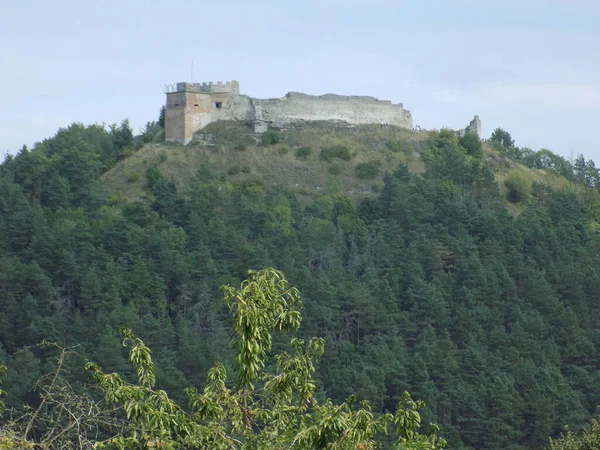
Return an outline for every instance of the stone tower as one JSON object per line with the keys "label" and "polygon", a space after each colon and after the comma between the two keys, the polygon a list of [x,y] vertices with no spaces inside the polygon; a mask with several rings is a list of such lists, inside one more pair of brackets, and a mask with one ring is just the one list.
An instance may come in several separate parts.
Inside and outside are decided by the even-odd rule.
{"label": "stone tower", "polygon": [[214,83],[195,83],[181,82],[174,85],[165,85],[165,91],[167,99],[165,121],[165,140],[186,144],[190,142],[195,132],[216,120],[229,118],[239,96],[239,84],[236,80],[224,83],[220,82]]}
{"label": "stone tower", "polygon": [[466,128],[457,131],[457,132],[459,136],[463,136],[467,133],[472,133],[476,134],[481,140],[482,136],[481,121],[478,115],[475,115],[473,119]]}
{"label": "stone tower", "polygon": [[481,139],[482,132],[481,129],[481,121],[478,115],[475,115],[474,118],[469,124],[466,129],[467,132],[475,133]]}

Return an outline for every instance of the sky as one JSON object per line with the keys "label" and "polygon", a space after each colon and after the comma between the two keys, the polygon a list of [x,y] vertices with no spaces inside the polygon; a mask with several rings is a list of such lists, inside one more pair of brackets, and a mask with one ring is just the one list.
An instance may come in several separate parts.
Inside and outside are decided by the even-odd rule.
{"label": "sky", "polygon": [[0,154],[17,152],[23,145],[31,146],[73,122],[113,124],[128,118],[136,134],[149,121],[156,120],[165,99],[165,83],[239,80],[242,93],[259,98],[281,97],[291,90],[317,95],[328,93],[372,96],[402,104],[412,112],[414,124],[426,128],[464,128],[476,113],[480,118],[486,139],[498,126],[510,132],[519,147],[546,148],[568,158],[582,153],[600,164],[600,2],[577,0],[418,0],[305,0],[301,1],[233,0],[158,1],[154,0],[0,0],[0,87]]}

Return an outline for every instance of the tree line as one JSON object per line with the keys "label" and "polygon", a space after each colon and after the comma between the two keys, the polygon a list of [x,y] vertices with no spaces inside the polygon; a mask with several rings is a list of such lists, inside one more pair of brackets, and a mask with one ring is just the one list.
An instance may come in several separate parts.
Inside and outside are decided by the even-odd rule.
{"label": "tree line", "polygon": [[[131,366],[118,329],[125,327],[153,351],[153,390],[166,391],[170,400],[187,409],[186,390],[205,385],[218,361],[226,373],[236,373],[236,351],[230,343],[230,309],[222,300],[221,285],[239,286],[250,270],[276,266],[298,288],[304,303],[303,326],[292,334],[306,343],[315,335],[326,343],[314,373],[316,401],[340,405],[353,395],[370,403],[374,417],[394,417],[406,391],[427,404],[419,412],[424,423],[437,423],[450,448],[505,449],[543,448],[567,426],[576,431],[596,413],[600,383],[597,354],[600,343],[599,267],[600,243],[591,223],[599,219],[595,183],[558,190],[535,184],[520,216],[512,216],[475,139],[458,137],[446,130],[432,134],[421,155],[427,172],[414,175],[403,164],[388,172],[378,195],[356,203],[348,195],[325,193],[305,206],[292,193],[280,188],[266,188],[261,180],[251,177],[235,184],[228,176],[199,167],[195,179],[183,189],[157,171],[147,187],[148,201],[129,202],[106,192],[98,177],[136,149],[131,131],[126,123],[113,127],[72,125],[30,149],[23,149],[0,165],[0,360],[7,366],[5,412],[27,413],[27,405],[39,405],[40,395],[30,387],[53,366],[56,349],[37,345],[45,340],[66,349],[75,345],[82,359],[64,361],[70,387],[82,392],[91,380],[81,361],[96,361],[104,374],[117,373],[126,383],[139,386],[139,364]],[[272,338],[272,353],[282,354],[290,340],[275,333]],[[276,374],[276,362],[265,364],[265,369]],[[222,381],[232,390],[238,380]]]}

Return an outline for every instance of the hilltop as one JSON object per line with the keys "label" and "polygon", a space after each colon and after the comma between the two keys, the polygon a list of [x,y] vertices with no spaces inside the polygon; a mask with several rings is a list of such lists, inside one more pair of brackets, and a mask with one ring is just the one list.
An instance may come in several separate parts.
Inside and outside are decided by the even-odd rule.
{"label": "hilltop", "polygon": [[[188,186],[200,168],[205,168],[235,184],[259,180],[267,187],[281,187],[293,192],[305,203],[324,194],[346,193],[356,200],[377,195],[382,187],[385,174],[404,162],[412,173],[423,173],[425,169],[421,153],[426,147],[432,132],[376,125],[348,125],[341,122],[300,122],[274,132],[278,138],[276,143],[263,143],[260,134],[253,133],[252,123],[220,121],[212,123],[196,134],[194,140],[186,146],[170,142],[146,144],[102,176],[102,181],[112,194],[131,200],[147,198],[146,175],[149,168],[154,167],[181,190]],[[486,161],[494,173],[501,190],[505,190],[504,181],[512,174],[520,174],[533,183],[543,183],[555,188],[568,186],[571,182],[554,172],[529,168],[502,155],[493,146],[483,143],[483,150]],[[321,152],[332,148],[347,149],[345,158],[321,156]],[[360,172],[360,167],[366,168],[367,173]],[[514,212],[521,208],[509,206]]]}
{"label": "hilltop", "polygon": [[[422,409],[423,423],[437,422],[451,449],[539,449],[566,426],[575,431],[594,416],[600,403],[600,377],[598,373],[600,262],[600,172],[582,157],[571,163],[546,150],[536,152],[515,146],[509,134],[499,129],[484,144],[472,132],[460,137],[451,130],[419,132],[384,126],[348,126],[341,123],[302,122],[258,133],[245,122],[212,122],[187,146],[159,143],[162,128],[153,123],[136,142],[126,120],[118,127],[73,125],[0,165],[0,360],[8,369],[2,402],[18,411],[40,402],[32,387],[56,360],[54,350],[35,346],[43,340],[76,347],[77,359],[67,364],[70,385],[78,389],[90,380],[82,370],[83,360],[96,361],[104,371],[133,376],[118,328],[129,328],[155,351],[156,386],[182,405],[187,405],[184,388],[203,386],[209,369],[218,361],[229,374],[236,368],[229,333],[230,316],[220,286],[238,286],[251,269],[278,268],[299,291],[304,307],[302,328],[293,336],[325,338],[324,353],[315,373],[319,387],[314,396],[341,403],[352,394],[369,402],[375,414],[395,411],[406,390],[428,405]],[[287,350],[287,338],[273,340],[273,351]]]}

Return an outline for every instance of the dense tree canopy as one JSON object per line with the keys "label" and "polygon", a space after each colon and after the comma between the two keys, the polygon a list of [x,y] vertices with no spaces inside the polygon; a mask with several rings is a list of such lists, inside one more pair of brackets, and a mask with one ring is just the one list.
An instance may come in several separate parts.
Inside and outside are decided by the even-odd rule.
{"label": "dense tree canopy", "polygon": [[[526,207],[517,218],[510,215],[493,176],[475,144],[445,131],[433,134],[422,152],[426,173],[412,174],[405,165],[389,169],[379,193],[357,204],[346,195],[326,192],[306,205],[284,189],[265,188],[259,179],[233,183],[227,176],[199,167],[195,181],[181,189],[156,170],[146,201],[130,202],[106,194],[98,177],[134,149],[126,124],[110,128],[74,125],[0,165],[0,361],[8,367],[3,400],[8,410],[36,404],[38,396],[30,387],[47,370],[53,355],[46,347],[33,347],[45,339],[67,347],[75,345],[80,356],[98,363],[105,374],[117,372],[130,384],[136,379],[117,330],[128,327],[154,352],[155,389],[167,391],[171,400],[185,406],[184,389],[202,386],[217,360],[227,373],[236,373],[236,349],[229,346],[229,308],[220,299],[220,285],[238,285],[250,269],[275,267],[283,271],[304,298],[304,323],[294,336],[307,342],[313,335],[325,339],[324,353],[315,368],[315,399],[341,404],[353,394],[370,402],[374,414],[394,414],[405,390],[427,403],[421,412],[424,422],[438,422],[450,448],[505,449],[542,448],[566,426],[575,431],[593,416],[600,401],[599,346],[600,243],[595,228],[600,219],[600,198],[595,181],[598,171],[587,162],[564,166],[578,186],[557,190],[533,183],[523,200]],[[510,145],[505,154],[516,159],[540,161],[544,169],[562,171],[559,160]],[[79,361],[67,362],[71,387],[80,388],[90,380]],[[272,335],[272,353],[280,353],[288,343],[279,334]],[[275,373],[273,363],[265,363],[264,370]],[[250,380],[255,372],[237,381]]]}

